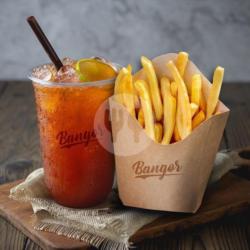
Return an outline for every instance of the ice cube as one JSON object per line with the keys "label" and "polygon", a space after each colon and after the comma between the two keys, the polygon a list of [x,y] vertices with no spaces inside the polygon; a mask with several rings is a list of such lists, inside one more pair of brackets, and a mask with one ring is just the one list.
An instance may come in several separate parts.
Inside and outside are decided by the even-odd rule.
{"label": "ice cube", "polygon": [[53,69],[53,66],[49,64],[44,64],[46,65],[43,65],[34,69],[33,70],[32,75],[37,78],[45,81],[52,81],[53,79],[53,77],[55,73],[55,69]]}
{"label": "ice cube", "polygon": [[69,65],[73,66],[75,64],[75,60],[72,59],[68,57],[65,57],[65,59],[64,57],[62,61],[63,65]]}
{"label": "ice cube", "polygon": [[80,82],[79,76],[78,75],[76,71],[73,66],[69,65],[64,65],[64,66],[60,68],[60,69],[57,73],[55,77],[55,81],[58,82]]}

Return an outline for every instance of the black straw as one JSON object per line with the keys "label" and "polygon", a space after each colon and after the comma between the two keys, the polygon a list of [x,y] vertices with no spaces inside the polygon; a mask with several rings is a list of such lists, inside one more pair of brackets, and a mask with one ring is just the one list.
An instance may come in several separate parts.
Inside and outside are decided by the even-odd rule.
{"label": "black straw", "polygon": [[27,18],[27,21],[38,39],[49,57],[55,66],[58,71],[63,65],[61,61],[56,53],[48,39],[41,28],[36,19],[34,16],[31,16]]}

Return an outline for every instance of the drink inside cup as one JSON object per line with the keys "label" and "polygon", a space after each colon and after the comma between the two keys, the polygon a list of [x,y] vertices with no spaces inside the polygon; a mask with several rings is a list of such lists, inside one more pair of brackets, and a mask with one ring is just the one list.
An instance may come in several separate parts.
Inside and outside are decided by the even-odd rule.
{"label": "drink inside cup", "polygon": [[[71,207],[87,207],[96,205],[105,200],[112,188],[114,171],[114,159],[113,154],[109,152],[100,145],[99,141],[101,140],[112,147],[110,136],[110,124],[105,102],[113,93],[113,85],[117,72],[115,66],[100,59],[89,58],[76,61],[68,58],[63,60],[63,66],[58,71],[53,64],[48,64],[34,69],[31,78],[34,86],[38,117],[39,124],[42,155],[43,164],[45,172],[45,180],[53,198],[60,204]],[[101,108],[103,114],[99,117],[95,118],[97,110]]]}

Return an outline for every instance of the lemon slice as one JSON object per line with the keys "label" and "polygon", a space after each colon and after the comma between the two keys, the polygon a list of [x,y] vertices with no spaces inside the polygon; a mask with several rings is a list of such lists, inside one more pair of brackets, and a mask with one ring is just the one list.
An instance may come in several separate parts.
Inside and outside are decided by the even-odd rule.
{"label": "lemon slice", "polygon": [[92,81],[96,81],[110,79],[116,77],[117,73],[115,69],[110,65],[98,59],[90,58],[86,59],[81,59],[76,62],[75,68],[79,75],[80,80],[84,82]]}

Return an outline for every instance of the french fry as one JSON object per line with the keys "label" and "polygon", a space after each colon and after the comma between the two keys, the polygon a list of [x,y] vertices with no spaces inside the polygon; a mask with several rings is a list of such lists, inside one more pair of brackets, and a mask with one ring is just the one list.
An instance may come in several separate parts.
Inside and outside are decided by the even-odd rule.
{"label": "french fry", "polygon": [[155,140],[156,142],[161,143],[162,139],[163,132],[163,128],[161,123],[155,123],[154,127],[155,135]]}
{"label": "french fry", "polygon": [[137,80],[135,83],[135,87],[139,94],[140,99],[143,112],[144,115],[145,127],[146,134],[153,140],[155,140],[154,123],[154,118],[153,114],[152,105],[149,93],[147,89],[145,81],[141,80]]}
{"label": "french fry", "polygon": [[194,103],[199,106],[200,104],[201,94],[201,90],[202,84],[201,75],[199,74],[195,74],[192,76],[191,89],[191,102]]}
{"label": "french fry", "polygon": [[198,105],[194,103],[190,103],[191,109],[191,116],[193,117],[196,113],[198,111],[199,107]]}
{"label": "french fry", "polygon": [[185,84],[182,78],[172,60],[167,63],[167,66],[171,73],[174,79],[177,84],[178,88],[177,109],[176,123],[177,125],[178,131],[182,140],[185,138],[191,133],[192,129],[192,123],[191,108],[190,106],[188,92]]}
{"label": "french fry", "polygon": [[126,107],[131,116],[135,117],[150,138],[156,142],[165,145],[185,139],[192,131],[204,121],[214,115],[221,114],[217,107],[219,104],[219,97],[224,74],[224,69],[219,66],[214,70],[213,83],[205,97],[202,82],[202,75],[198,73],[193,74],[190,82],[185,83],[183,78],[188,64],[189,56],[187,52],[180,52],[177,56],[175,63],[171,59],[166,65],[172,77],[172,83],[167,77],[163,76],[159,84],[153,64],[149,59],[143,56],[141,58],[141,63],[147,80],[133,80],[132,71],[132,67],[130,64],[120,70],[116,79],[114,91],[115,95],[115,100]]}
{"label": "french fry", "polygon": [[156,120],[159,121],[162,119],[163,113],[162,100],[161,102],[160,92],[156,75],[152,62],[147,58],[143,56],[141,58],[141,62],[146,75],[148,80],[150,92],[151,93],[150,95],[152,99],[152,103],[155,114]]}
{"label": "french fry", "polygon": [[[135,88],[134,90],[134,85],[133,83],[134,95],[134,104],[136,108],[139,107],[139,98],[137,94],[136,93]],[[132,69],[133,71],[132,66],[131,64],[128,64],[126,68],[127,68],[128,72],[128,73],[132,75]]]}
{"label": "french fry", "polygon": [[128,64],[127,67],[126,67],[129,73],[132,74],[132,65],[130,64]]}
{"label": "french fry", "polygon": [[162,144],[166,145],[170,143],[173,133],[175,125],[176,109],[176,99],[171,95],[170,82],[168,78],[164,77],[161,80],[161,91],[163,99],[163,110],[164,114],[163,118],[164,130],[164,135],[162,140]]}
{"label": "french fry", "polygon": [[210,89],[207,104],[207,108],[206,119],[210,118],[213,114],[215,111],[216,107],[218,103],[220,92],[223,80],[224,74],[224,68],[223,68],[219,66],[215,69],[213,77],[213,83]]}
{"label": "french fry", "polygon": [[115,99],[118,103],[123,104],[124,104],[123,99],[123,90],[124,86],[123,88],[124,80],[125,76],[129,73],[127,69],[124,66],[119,72],[115,81],[115,84],[114,89]]}
{"label": "french fry", "polygon": [[181,77],[183,78],[185,72],[186,66],[188,62],[188,57],[189,57],[188,53],[184,52],[179,52],[176,60],[176,66],[179,72]]}
{"label": "french fry", "polygon": [[200,104],[200,109],[203,110],[203,111],[206,115],[206,108],[207,104],[206,106],[206,100],[204,94],[202,90],[202,87],[201,89]]}
{"label": "french fry", "polygon": [[[134,98],[134,103],[135,107],[139,107],[139,97],[138,97],[134,88],[134,84],[133,83]],[[132,66],[131,64],[128,64],[126,68],[128,71],[128,73],[132,75],[132,69],[133,71]]]}
{"label": "french fry", "polygon": [[181,140],[177,127],[178,126],[175,126],[174,131],[174,138],[175,142],[177,142]]}
{"label": "french fry", "polygon": [[132,75],[128,72],[123,78],[122,80],[123,82],[121,86],[122,94],[123,97],[122,97],[125,108],[126,106],[128,111],[131,115],[131,116],[135,117],[135,108],[134,97],[135,93],[134,86],[132,80]]}
{"label": "french fry", "polygon": [[140,107],[140,103],[138,95],[134,95],[134,99],[135,107],[136,109]]}
{"label": "french fry", "polygon": [[170,85],[171,89],[171,93],[173,97],[177,97],[178,86],[177,85],[175,81],[174,81],[172,82],[171,83],[171,87]]}
{"label": "french fry", "polygon": [[180,138],[181,141],[183,138],[181,136],[182,131],[184,131],[184,126],[183,117],[182,112],[183,114],[182,108],[180,104],[180,94],[178,94],[177,98],[177,102],[176,117],[176,133],[178,130],[178,134]]}
{"label": "french fry", "polygon": [[145,125],[144,116],[142,108],[140,108],[138,112],[138,121],[143,128]]}
{"label": "french fry", "polygon": [[202,110],[196,115],[195,116],[192,121],[192,129],[196,128],[196,127],[202,123],[205,119],[206,118],[204,113]]}
{"label": "french fry", "polygon": [[134,102],[135,108],[139,108],[140,106],[139,96],[137,94],[133,83],[134,95]]}

